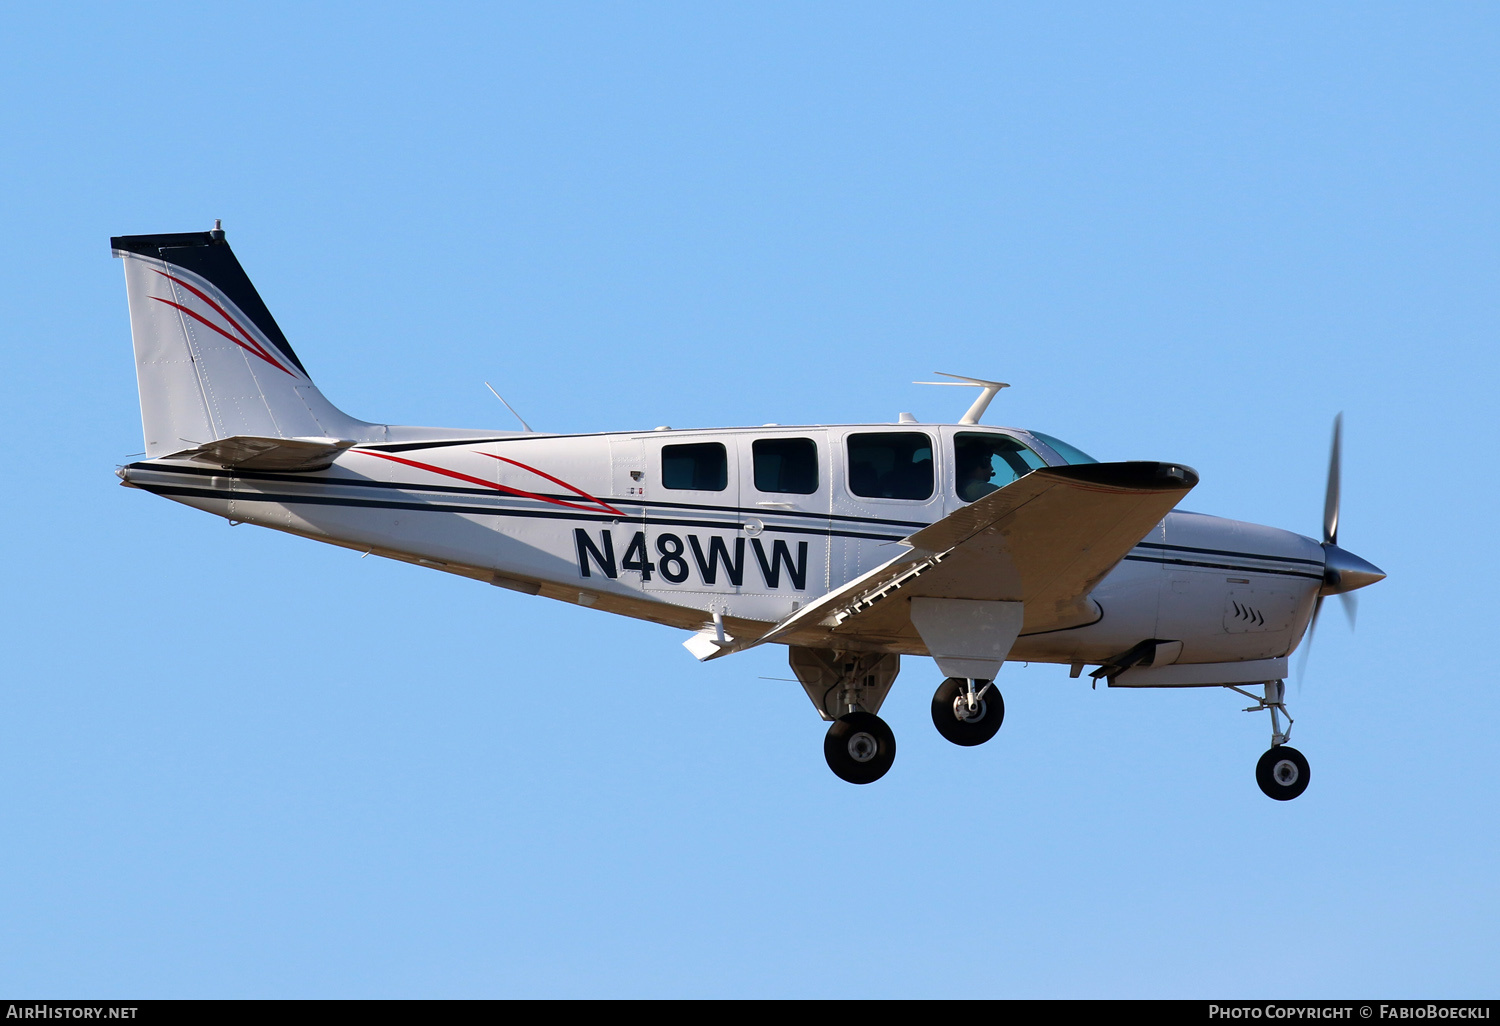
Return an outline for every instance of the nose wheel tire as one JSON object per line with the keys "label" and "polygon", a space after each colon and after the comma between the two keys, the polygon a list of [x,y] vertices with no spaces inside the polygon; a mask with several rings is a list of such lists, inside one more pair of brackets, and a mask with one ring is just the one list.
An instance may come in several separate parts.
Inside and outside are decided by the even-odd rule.
{"label": "nose wheel tire", "polygon": [[896,748],[894,735],[888,725],[876,715],[865,712],[854,712],[841,717],[831,725],[825,737],[824,749],[826,761],[835,774],[847,782],[861,784],[871,783],[881,778],[890,768],[894,761]]}
{"label": "nose wheel tire", "polygon": [[962,678],[949,677],[939,686],[932,699],[931,714],[935,727],[944,738],[955,744],[968,747],[980,745],[992,738],[1000,728],[1004,717],[1004,702],[999,690],[990,682],[976,681],[976,690],[982,690],[989,684],[979,701],[977,711],[971,711],[967,702],[968,682]]}
{"label": "nose wheel tire", "polygon": [[1256,769],[1256,779],[1261,789],[1268,797],[1281,801],[1289,801],[1299,796],[1305,791],[1310,779],[1309,767],[1306,758],[1297,750],[1285,744],[1273,747],[1261,756]]}

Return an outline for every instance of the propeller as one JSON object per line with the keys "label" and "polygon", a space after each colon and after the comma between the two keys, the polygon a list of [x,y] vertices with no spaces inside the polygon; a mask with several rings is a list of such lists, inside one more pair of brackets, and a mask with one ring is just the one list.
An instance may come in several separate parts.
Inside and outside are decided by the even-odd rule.
{"label": "propeller", "polygon": [[1299,687],[1305,672],[1313,638],[1325,598],[1330,595],[1338,595],[1352,631],[1356,624],[1358,601],[1353,591],[1383,579],[1386,575],[1372,564],[1336,545],[1340,518],[1341,484],[1342,413],[1338,413],[1334,421],[1323,517],[1323,547],[1325,562],[1324,578],[1305,637],[1298,672]]}

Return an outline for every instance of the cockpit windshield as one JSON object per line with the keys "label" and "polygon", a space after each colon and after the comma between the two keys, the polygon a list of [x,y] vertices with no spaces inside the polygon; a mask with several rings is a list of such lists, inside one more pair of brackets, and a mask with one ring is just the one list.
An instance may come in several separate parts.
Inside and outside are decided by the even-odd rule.
{"label": "cockpit windshield", "polygon": [[1052,436],[1034,430],[1029,433],[1051,448],[1070,465],[1099,463],[1099,461],[1075,447]]}

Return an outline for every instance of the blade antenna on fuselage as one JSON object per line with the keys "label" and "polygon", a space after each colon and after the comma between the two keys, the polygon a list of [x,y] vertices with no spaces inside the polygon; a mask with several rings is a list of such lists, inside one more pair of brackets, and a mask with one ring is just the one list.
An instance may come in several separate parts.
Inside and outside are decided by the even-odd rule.
{"label": "blade antenna on fuselage", "polygon": [[943,386],[980,387],[982,392],[969,409],[957,423],[964,425],[976,425],[993,399],[1001,389],[1011,386],[1007,383],[998,382],[942,372],[933,372],[937,375],[957,379],[953,381],[937,382],[913,382],[914,384]]}
{"label": "blade antenna on fuselage", "polygon": [[499,399],[521,424],[527,433],[535,433],[534,430],[508,402],[486,380],[485,385],[497,399]]}

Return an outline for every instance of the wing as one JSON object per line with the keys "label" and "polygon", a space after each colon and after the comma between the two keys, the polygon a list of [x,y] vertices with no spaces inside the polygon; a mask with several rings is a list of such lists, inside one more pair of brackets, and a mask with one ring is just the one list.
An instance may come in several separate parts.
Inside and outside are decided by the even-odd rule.
{"label": "wing", "polygon": [[925,651],[909,616],[907,598],[931,597],[1024,602],[1023,634],[1085,624],[1097,617],[1087,596],[1099,582],[1198,481],[1198,474],[1186,467],[1147,461],[1042,468],[1029,474],[903,539],[910,550],[803,608],[757,639],[723,647],[708,658],[769,642],[837,649],[842,638],[854,648],[889,647],[903,651]]}

